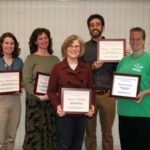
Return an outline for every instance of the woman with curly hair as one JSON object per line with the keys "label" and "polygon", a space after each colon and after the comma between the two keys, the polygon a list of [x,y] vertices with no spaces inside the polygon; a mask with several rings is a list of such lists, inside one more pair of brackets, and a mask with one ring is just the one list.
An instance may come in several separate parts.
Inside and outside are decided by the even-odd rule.
{"label": "woman with curly hair", "polygon": [[31,54],[26,58],[23,69],[23,81],[26,92],[26,108],[25,129],[25,137],[23,147],[24,150],[53,150],[57,149],[57,135],[55,121],[55,114],[52,106],[48,98],[47,94],[42,95],[38,94],[37,95],[34,91],[36,84],[36,77],[38,72],[44,73],[50,75],[52,69],[54,65],[55,64],[59,62],[59,58],[51,54],[53,53],[52,46],[52,41],[50,33],[48,29],[42,28],[36,28],[32,33],[29,42],[30,52]]}

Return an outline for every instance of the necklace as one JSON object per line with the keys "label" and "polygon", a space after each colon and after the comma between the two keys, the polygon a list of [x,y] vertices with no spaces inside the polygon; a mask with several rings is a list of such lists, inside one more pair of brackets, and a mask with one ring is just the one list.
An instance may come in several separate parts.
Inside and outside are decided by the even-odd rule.
{"label": "necklace", "polygon": [[13,70],[13,62],[12,60],[12,64],[9,65],[5,62],[4,58],[2,59],[6,70]]}

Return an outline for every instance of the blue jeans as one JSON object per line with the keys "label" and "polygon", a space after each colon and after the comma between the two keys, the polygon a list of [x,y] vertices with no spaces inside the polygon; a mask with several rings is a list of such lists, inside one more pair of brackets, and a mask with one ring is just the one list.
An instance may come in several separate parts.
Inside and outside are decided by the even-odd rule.
{"label": "blue jeans", "polygon": [[87,117],[83,115],[79,116],[71,116],[67,115],[63,117],[58,117],[58,122],[59,138],[59,150],[80,150],[82,149],[82,145],[84,137],[85,129],[86,127]]}

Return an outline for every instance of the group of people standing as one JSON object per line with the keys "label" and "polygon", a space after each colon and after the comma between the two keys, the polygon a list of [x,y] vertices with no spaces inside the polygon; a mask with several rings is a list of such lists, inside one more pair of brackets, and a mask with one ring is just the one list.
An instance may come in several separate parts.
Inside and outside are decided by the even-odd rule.
{"label": "group of people standing", "polygon": [[[116,111],[116,99],[110,96],[110,92],[113,74],[114,72],[136,74],[141,76],[140,89],[136,100],[126,99],[117,99],[117,104],[119,120],[119,132],[121,147],[122,150],[150,150],[150,101],[150,54],[144,51],[144,47],[146,36],[144,29],[137,27],[130,29],[130,39],[129,37],[132,53],[125,57],[118,63],[108,63],[97,60],[97,41],[106,38],[102,36],[105,26],[105,22],[103,16],[96,14],[92,14],[87,20],[87,25],[92,39],[85,43],[78,35],[71,35],[66,38],[62,44],[61,49],[63,59],[61,62],[57,56],[53,55],[52,40],[49,30],[44,28],[36,28],[32,33],[29,40],[30,55],[28,55],[24,63],[19,56],[20,50],[18,42],[15,36],[11,33],[5,33],[0,36],[0,71],[9,71],[18,70],[22,71],[22,87],[24,87],[26,91],[26,105],[25,128],[25,136],[23,146],[23,150],[81,150],[83,141],[85,135],[85,144],[86,150],[97,150],[97,144],[96,131],[97,123],[97,115],[99,112],[99,118],[101,126],[102,138],[102,150],[114,150],[113,141],[112,129]],[[16,92],[8,95],[0,95],[0,150],[13,150],[21,111],[20,98],[20,93]],[[69,114],[63,111],[61,103],[61,88],[76,88],[91,89],[90,107],[88,112],[80,114]],[[35,94],[34,90],[36,82],[36,78],[37,72],[49,74],[50,78],[48,85],[47,94],[43,95]]]}

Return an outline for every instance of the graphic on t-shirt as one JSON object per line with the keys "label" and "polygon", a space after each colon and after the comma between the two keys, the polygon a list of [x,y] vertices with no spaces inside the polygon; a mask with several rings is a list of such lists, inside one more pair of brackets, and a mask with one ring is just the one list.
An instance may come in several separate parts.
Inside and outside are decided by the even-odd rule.
{"label": "graphic on t-shirt", "polygon": [[133,66],[132,70],[137,72],[141,72],[143,68],[143,65],[138,63],[137,63]]}

